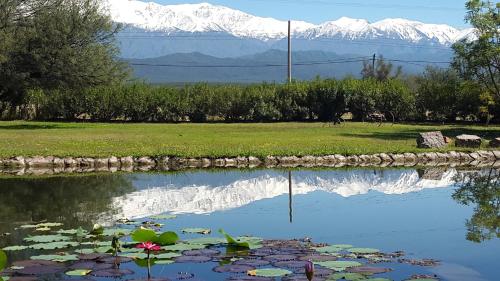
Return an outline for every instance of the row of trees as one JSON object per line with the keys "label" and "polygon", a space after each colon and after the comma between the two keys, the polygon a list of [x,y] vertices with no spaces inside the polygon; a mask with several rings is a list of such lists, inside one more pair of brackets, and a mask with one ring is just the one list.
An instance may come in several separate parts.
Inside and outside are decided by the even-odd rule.
{"label": "row of trees", "polygon": [[[60,119],[70,120],[85,119],[100,121],[120,120],[125,121],[177,122],[182,121],[202,122],[211,121],[238,122],[303,121],[332,121],[340,119],[345,113],[350,113],[354,120],[365,121],[376,113],[392,121],[454,121],[458,118],[475,121],[488,119],[483,111],[484,104],[483,93],[477,85],[461,83],[456,73],[451,71],[430,68],[422,76],[406,80],[392,79],[381,81],[374,79],[315,80],[306,82],[295,81],[289,84],[223,85],[195,84],[179,88],[164,86],[154,86],[140,83],[88,88],[80,91],[70,90],[33,90],[28,93],[25,104],[16,115],[24,118],[45,120]],[[488,114],[500,116],[500,108],[493,106]]]}

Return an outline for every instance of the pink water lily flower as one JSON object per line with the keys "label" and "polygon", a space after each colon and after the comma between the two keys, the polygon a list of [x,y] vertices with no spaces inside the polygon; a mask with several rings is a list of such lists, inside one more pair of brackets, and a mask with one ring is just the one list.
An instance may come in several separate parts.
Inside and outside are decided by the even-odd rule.
{"label": "pink water lily flower", "polygon": [[148,252],[151,251],[160,251],[161,249],[161,247],[160,246],[148,241],[149,242],[144,242],[137,245],[136,248],[140,248],[143,249]]}

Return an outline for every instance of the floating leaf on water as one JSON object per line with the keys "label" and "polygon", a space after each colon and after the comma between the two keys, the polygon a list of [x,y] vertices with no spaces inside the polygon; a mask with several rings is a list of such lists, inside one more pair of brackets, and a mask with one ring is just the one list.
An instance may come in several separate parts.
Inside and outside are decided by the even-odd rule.
{"label": "floating leaf on water", "polygon": [[354,273],[358,273],[362,274],[367,275],[377,274],[384,273],[392,271],[392,269],[388,268],[376,267],[360,266],[362,267],[357,267],[349,268],[348,271]]}
{"label": "floating leaf on water", "polygon": [[337,260],[337,257],[333,255],[324,255],[316,254],[313,254],[305,256],[299,258],[299,260],[317,262],[328,261],[332,261]]}
{"label": "floating leaf on water", "polygon": [[177,253],[163,253],[161,254],[151,255],[152,258],[161,259],[169,259],[181,256],[181,254]]}
{"label": "floating leaf on water", "polygon": [[179,263],[203,263],[208,262],[212,260],[212,257],[204,256],[180,256],[175,258],[175,261]]}
{"label": "floating leaf on water", "polygon": [[26,225],[21,225],[20,228],[23,229],[33,229],[39,227],[36,225],[28,224]]}
{"label": "floating leaf on water", "polygon": [[202,237],[200,238],[190,239],[185,241],[185,243],[191,244],[206,245],[215,245],[225,243],[226,241],[225,239],[216,237]]}
{"label": "floating leaf on water", "polygon": [[380,251],[380,250],[372,248],[351,248],[346,250],[348,251],[355,254],[370,254],[379,253]]}
{"label": "floating leaf on water", "polygon": [[71,276],[85,276],[89,274],[89,273],[93,271],[89,269],[78,269],[74,270],[66,272],[66,275]]}
{"label": "floating leaf on water", "polygon": [[58,234],[56,235],[47,235],[29,236],[23,239],[28,242],[43,243],[53,242],[66,241],[71,240],[71,238],[69,237]]}
{"label": "floating leaf on water", "polygon": [[370,278],[366,280],[375,281],[393,281],[393,280],[385,278]]}
{"label": "floating leaf on water", "polygon": [[174,232],[168,231],[170,232],[165,232],[160,235],[153,240],[150,240],[163,246],[172,245],[176,243],[179,239],[179,236]]}
{"label": "floating leaf on water", "polygon": [[40,243],[31,245],[28,247],[37,250],[47,250],[62,249],[70,247],[74,247],[78,245],[78,243],[74,242],[66,241],[65,243],[64,241],[62,242]]}
{"label": "floating leaf on water", "polygon": [[155,220],[161,220],[174,219],[178,216],[175,215],[167,214],[163,214],[161,215],[157,215],[151,216],[148,218]]}
{"label": "floating leaf on water", "polygon": [[335,244],[330,246],[334,247],[344,249],[354,248],[354,246],[349,244]]}
{"label": "floating leaf on water", "polygon": [[176,263],[172,260],[162,259],[164,260],[157,260],[156,259],[155,264],[160,265],[166,265]]}
{"label": "floating leaf on water", "polygon": [[47,222],[45,223],[41,223],[36,225],[37,228],[43,228],[47,227],[49,228],[54,227],[58,227],[64,225],[61,223],[55,223],[51,222]]}
{"label": "floating leaf on water", "polygon": [[240,265],[232,264],[234,265],[228,264],[230,265],[224,265],[213,268],[213,271],[220,273],[245,273],[252,270],[255,270],[255,267],[247,265]]}
{"label": "floating leaf on water", "polygon": [[147,254],[142,252],[140,253],[120,253],[119,256],[124,257],[126,257],[136,259],[145,259],[147,258]]}
{"label": "floating leaf on water", "polygon": [[43,260],[61,262],[71,261],[75,261],[79,260],[77,256],[75,255],[67,254],[69,255],[42,255],[29,257],[34,260]]}
{"label": "floating leaf on water", "polygon": [[82,249],[77,249],[75,252],[79,254],[90,254],[95,253],[95,251],[92,247],[92,249],[86,248]]}
{"label": "floating leaf on water", "polygon": [[351,281],[366,280],[366,278],[364,275],[357,273],[335,273],[328,278],[328,280],[347,280]]}
{"label": "floating leaf on water", "polygon": [[257,269],[246,272],[251,276],[270,277],[279,277],[287,275],[292,274],[292,272],[284,269],[272,268],[265,268],[261,269]]}
{"label": "floating leaf on water", "polygon": [[257,267],[265,266],[270,264],[270,262],[265,260],[259,259],[242,259],[234,262],[235,265],[246,265],[250,266]]}
{"label": "floating leaf on water", "polygon": [[182,229],[182,232],[185,233],[198,234],[202,234],[206,235],[211,233],[211,229],[205,228],[186,228]]}
{"label": "floating leaf on water", "polygon": [[151,229],[143,228],[142,227],[132,232],[131,235],[132,240],[138,242],[150,242],[155,240],[157,236],[155,231]]}
{"label": "floating leaf on water", "polygon": [[187,256],[190,255],[196,255],[211,256],[220,254],[220,251],[211,249],[200,249],[198,250],[193,250],[183,251],[182,254]]}
{"label": "floating leaf on water", "polygon": [[59,265],[48,265],[44,266],[36,266],[26,267],[17,271],[17,273],[19,273],[23,275],[34,275],[51,274],[55,274],[63,272],[65,269],[63,266]]}
{"label": "floating leaf on water", "polygon": [[[121,228],[110,228],[108,229],[104,229],[102,235],[107,236],[122,236],[129,235],[132,231],[131,229]],[[144,242],[146,241],[142,241],[140,242]]]}
{"label": "floating leaf on water", "polygon": [[332,269],[336,271],[344,271],[348,268],[353,267],[362,266],[362,264],[358,262],[354,261],[325,261],[323,262],[313,262],[316,264],[327,268]]}
{"label": "floating leaf on water", "polygon": [[50,231],[52,229],[48,227],[43,227],[41,228],[36,228],[35,231],[44,232]]}
{"label": "floating leaf on water", "polygon": [[90,274],[96,277],[116,278],[120,278],[125,275],[130,275],[134,274],[134,272],[130,270],[126,269],[109,269],[105,270],[95,271]]}
{"label": "floating leaf on water", "polygon": [[332,246],[327,246],[323,247],[315,248],[316,251],[322,253],[337,253],[343,250],[344,250],[344,248],[338,247],[335,245],[330,245]]}
{"label": "floating leaf on water", "polygon": [[206,247],[203,245],[196,244],[192,244],[178,243],[180,244],[171,245],[163,247],[164,250],[173,251],[183,251],[190,250],[203,249]]}
{"label": "floating leaf on water", "polygon": [[94,249],[95,252],[100,253],[109,253],[113,252],[113,248],[110,246],[100,246],[102,247],[98,247]]}
{"label": "floating leaf on water", "polygon": [[28,246],[17,245],[15,246],[11,246],[3,248],[4,251],[19,251],[24,250],[28,248]]}

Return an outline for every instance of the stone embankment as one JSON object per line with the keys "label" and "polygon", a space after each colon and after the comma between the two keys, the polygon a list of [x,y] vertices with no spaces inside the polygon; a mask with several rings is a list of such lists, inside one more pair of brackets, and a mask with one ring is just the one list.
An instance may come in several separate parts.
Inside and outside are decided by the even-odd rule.
{"label": "stone embankment", "polygon": [[262,159],[255,157],[217,158],[189,158],[167,157],[129,157],[89,158],[27,157],[15,157],[7,159],[0,159],[0,173],[5,173],[19,175],[34,175],[66,173],[133,171],[151,171],[155,170],[162,171],[201,168],[254,168],[258,167],[275,168],[306,167],[359,167],[374,166],[385,167],[390,166],[394,167],[401,166],[411,167],[416,166],[465,166],[488,167],[500,167],[500,151],[480,151],[469,153],[453,152],[436,152],[393,154],[356,155],[346,156],[341,155],[315,156],[305,156],[301,157],[291,156],[269,156]]}

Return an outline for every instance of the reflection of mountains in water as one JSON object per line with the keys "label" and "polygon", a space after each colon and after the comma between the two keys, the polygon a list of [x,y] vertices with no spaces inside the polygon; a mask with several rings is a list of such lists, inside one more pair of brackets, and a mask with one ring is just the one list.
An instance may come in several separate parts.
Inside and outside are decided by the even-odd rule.
{"label": "reflection of mountains in water", "polygon": [[[259,200],[280,196],[289,192],[288,173],[283,171],[262,170],[264,171],[216,173],[203,172],[184,175],[161,175],[152,179],[141,180],[141,177],[136,178],[137,191],[114,199],[114,205],[118,210],[122,210],[122,217],[137,218],[168,212],[177,214],[182,213],[205,214],[240,207]],[[292,171],[293,195],[304,194],[316,191],[322,191],[348,197],[367,193],[371,191],[376,191],[386,194],[401,194],[420,191],[424,189],[448,187],[453,184],[453,178],[457,172],[454,168],[436,173],[420,173],[416,170],[359,170],[337,171]]]}

